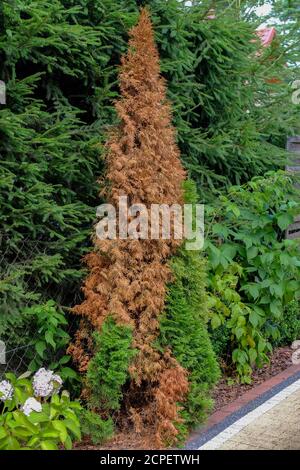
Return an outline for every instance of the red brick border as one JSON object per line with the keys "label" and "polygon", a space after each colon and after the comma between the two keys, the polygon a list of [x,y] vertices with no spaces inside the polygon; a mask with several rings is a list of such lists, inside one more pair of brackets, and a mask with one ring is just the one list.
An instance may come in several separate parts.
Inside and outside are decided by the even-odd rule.
{"label": "red brick border", "polygon": [[194,431],[190,436],[189,441],[193,439],[195,436],[206,432],[210,428],[224,420],[224,419],[261,395],[295,374],[300,371],[300,365],[292,365],[285,370],[278,374],[272,377],[261,384],[251,389],[246,392],[241,396],[235,400],[224,406],[210,416],[205,426],[204,427]]}

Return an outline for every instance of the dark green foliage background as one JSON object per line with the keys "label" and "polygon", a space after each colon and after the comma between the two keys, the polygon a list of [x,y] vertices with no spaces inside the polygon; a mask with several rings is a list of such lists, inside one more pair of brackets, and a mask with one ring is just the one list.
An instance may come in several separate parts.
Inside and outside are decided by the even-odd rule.
{"label": "dark green foliage background", "polygon": [[99,203],[97,179],[102,173],[101,148],[108,123],[112,123],[112,100],[116,95],[116,71],[111,67],[119,61],[120,54],[125,50],[126,32],[136,17],[130,15],[129,2],[124,2],[126,13],[120,3],[114,6],[112,2],[25,1],[13,0],[1,2],[0,25],[0,77],[7,85],[7,105],[0,108],[0,154],[1,158],[0,191],[1,219],[0,328],[1,335],[22,322],[19,312],[23,306],[44,299],[53,298],[63,305],[77,303],[76,295],[82,275],[81,258],[90,248],[89,236],[95,215],[95,207]]}
{"label": "dark green foliage background", "polygon": [[[0,107],[0,158],[1,252],[2,258],[0,284],[2,330],[16,323],[20,306],[44,298],[53,298],[64,305],[77,302],[76,294],[81,276],[80,259],[89,248],[89,237],[96,207],[99,203],[97,178],[103,174],[102,147],[108,128],[116,121],[112,100],[118,96],[117,69],[121,55],[126,49],[128,28],[136,22],[139,1],[38,0],[3,0],[0,9],[0,78],[7,84],[7,104]],[[260,65],[254,55],[255,45],[252,41],[254,26],[229,14],[221,15],[220,20],[205,20],[206,3],[187,10],[183,3],[176,0],[145,2],[150,5],[160,54],[163,73],[167,80],[174,111],[174,123],[178,131],[178,141],[185,166],[197,183],[201,197],[208,199],[231,183],[240,183],[277,165],[282,157],[285,135],[290,132],[296,117],[288,104],[287,89],[282,85],[275,96],[270,94],[271,85],[265,84],[268,66]],[[283,74],[284,56],[272,69],[272,75]]]}
{"label": "dark green foliage background", "polygon": [[[2,0],[0,6],[0,78],[7,86],[7,104],[0,107],[0,336],[16,346],[26,345],[34,332],[24,330],[24,307],[53,300],[66,309],[80,301],[80,285],[84,272],[81,263],[82,256],[91,249],[90,235],[97,207],[101,202],[98,179],[104,176],[103,145],[111,126],[117,123],[113,103],[119,94],[117,76],[121,55],[127,50],[128,30],[136,23],[140,3],[150,6],[161,62],[161,68],[168,85],[168,95],[173,107],[173,121],[178,133],[178,143],[185,168],[197,185],[198,199],[214,204],[215,197],[226,192],[229,186],[246,183],[253,177],[284,166],[286,159],[285,144],[286,136],[296,134],[299,108],[291,105],[293,69],[284,66],[297,60],[297,42],[293,43],[291,56],[284,51],[290,43],[276,41],[272,47],[257,52],[258,44],[254,41],[257,19],[254,14],[245,20],[246,9],[226,8],[227,2],[218,2],[218,19],[206,19],[211,1],[195,2],[192,8],[177,0],[118,0]],[[160,348],[170,346],[179,362],[190,372],[190,395],[182,413],[188,425],[194,424],[202,419],[210,404],[208,391],[219,377],[219,369],[206,327],[208,316],[206,303],[204,265],[202,258],[182,250],[172,262],[175,280],[169,288],[168,301],[161,325]],[[107,400],[107,412],[117,409],[131,355],[131,332],[118,329],[111,319],[105,325],[100,337],[96,337],[97,351],[88,374],[90,385]],[[99,440],[112,432],[110,420],[99,424],[92,414],[86,417],[86,428],[94,428]],[[290,25],[289,31],[298,26],[298,17]],[[110,359],[120,354],[115,363]]]}

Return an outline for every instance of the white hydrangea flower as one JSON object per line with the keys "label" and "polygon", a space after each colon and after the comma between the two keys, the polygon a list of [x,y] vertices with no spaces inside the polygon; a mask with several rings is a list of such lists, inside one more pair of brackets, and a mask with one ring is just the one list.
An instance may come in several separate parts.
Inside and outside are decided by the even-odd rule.
{"label": "white hydrangea flower", "polygon": [[13,396],[14,389],[12,385],[9,381],[5,380],[4,380],[0,382],[0,401],[2,401],[3,402],[7,400],[11,400]]}
{"label": "white hydrangea flower", "polygon": [[33,387],[35,396],[45,397],[50,396],[53,390],[53,385],[51,382],[51,380],[53,373],[52,371],[49,371],[44,368],[40,368],[36,373],[33,378]]}
{"label": "white hydrangea flower", "polygon": [[33,378],[33,387],[35,396],[42,397],[49,397],[53,393],[58,393],[59,390],[62,384],[62,380],[60,376],[54,373],[50,370],[46,370],[45,368],[40,368],[36,373]]}
{"label": "white hydrangea flower", "polygon": [[23,413],[27,416],[29,416],[32,411],[39,412],[43,411],[42,410],[42,404],[33,397],[31,397],[27,399],[22,407],[22,409]]}

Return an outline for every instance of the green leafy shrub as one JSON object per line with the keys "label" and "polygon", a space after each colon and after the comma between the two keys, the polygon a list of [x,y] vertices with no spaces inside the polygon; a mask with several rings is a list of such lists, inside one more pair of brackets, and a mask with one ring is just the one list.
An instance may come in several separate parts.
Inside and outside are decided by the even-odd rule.
{"label": "green leafy shrub", "polygon": [[89,401],[91,406],[96,409],[98,408],[103,411],[119,410],[122,397],[122,388],[129,376],[128,369],[130,362],[135,355],[135,351],[132,347],[132,329],[128,326],[116,324],[112,316],[110,316],[105,320],[100,333],[94,332],[95,348],[95,353],[89,364],[88,370],[86,375],[87,385],[90,392],[89,397]]}
{"label": "green leafy shrub", "polygon": [[225,323],[230,330],[233,337],[232,359],[242,380],[249,383],[253,364],[260,366],[268,359],[268,353],[273,349],[271,344],[279,338],[278,320],[282,317],[285,305],[300,294],[300,280],[299,240],[285,240],[285,230],[299,211],[298,197],[291,177],[283,172],[267,174],[265,178],[255,178],[245,186],[231,188],[228,195],[220,197],[215,206],[208,209],[209,225],[209,239],[206,244],[209,263],[209,285],[210,295],[209,306],[211,310],[211,327],[216,328]]}
{"label": "green leafy shrub", "polygon": [[83,435],[90,437],[94,445],[98,445],[103,443],[107,440],[113,436],[114,431],[114,427],[113,420],[109,418],[105,420],[103,419],[97,414],[90,410],[86,409],[82,409],[80,416],[81,430]]}
{"label": "green leafy shrub", "polygon": [[70,401],[68,392],[64,391],[59,394],[57,389],[53,388],[53,393],[43,397],[37,396],[32,382],[27,377],[28,373],[18,378],[12,373],[7,373],[5,381],[0,382],[0,406],[2,410],[0,417],[0,450],[57,450],[62,447],[68,450],[72,448],[72,441],[75,439],[80,440],[81,436],[80,425],[78,417],[81,407],[79,403]]}
{"label": "green leafy shrub", "polygon": [[26,359],[31,361],[28,366],[29,370],[35,371],[45,364],[52,370],[60,369],[60,374],[63,380],[78,380],[78,376],[74,370],[67,366],[70,362],[71,357],[64,353],[70,341],[70,336],[66,330],[68,322],[61,308],[58,307],[54,301],[49,301],[42,305],[35,305],[24,310],[24,315],[31,325],[33,339],[31,343],[34,347],[26,349]]}
{"label": "green leafy shrub", "polygon": [[[79,379],[78,374],[69,366],[71,357],[65,353],[67,347],[70,341],[70,336],[67,331],[68,325],[67,319],[62,309],[52,300],[50,300],[43,304],[36,304],[30,307],[20,309],[22,313],[17,317],[21,322],[11,323],[9,329],[0,330],[0,338],[5,342],[7,351],[11,349],[14,351],[16,347],[22,347],[22,362],[27,369],[31,371],[37,371],[44,363],[52,370],[60,370],[60,375],[64,381],[72,381],[73,388]],[[14,355],[10,356],[8,353],[7,359],[10,369],[14,369]],[[24,341],[20,342],[21,337],[24,336]]]}

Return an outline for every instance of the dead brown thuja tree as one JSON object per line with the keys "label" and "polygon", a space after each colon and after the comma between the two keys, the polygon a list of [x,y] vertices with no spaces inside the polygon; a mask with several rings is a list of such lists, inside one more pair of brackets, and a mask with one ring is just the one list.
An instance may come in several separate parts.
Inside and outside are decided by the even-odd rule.
{"label": "dead brown thuja tree", "polygon": [[[179,411],[177,403],[183,400],[188,390],[187,373],[174,358],[171,350],[158,348],[155,344],[159,334],[159,318],[164,308],[167,283],[172,279],[168,261],[181,244],[181,240],[175,240],[173,231],[170,239],[127,239],[101,240],[94,237],[94,251],[86,256],[85,260],[90,272],[82,288],[86,300],[74,308],[74,312],[82,317],[80,327],[69,350],[82,372],[89,371],[89,364],[93,362],[93,346],[90,331],[98,330],[100,350],[103,326],[110,316],[118,326],[128,326],[133,330],[131,347],[137,351],[128,368],[128,377],[122,387],[122,395],[119,413],[129,422],[134,424],[137,430],[151,428],[159,445],[163,442],[173,442],[178,432],[176,425],[180,423]],[[119,77],[121,97],[115,106],[120,122],[118,128],[113,131],[107,144],[107,183],[105,189],[105,199],[118,209],[119,196],[127,196],[129,205],[142,203],[149,209],[152,204],[183,204],[183,191],[182,186],[185,176],[175,138],[175,132],[171,124],[171,110],[166,98],[166,85],[160,74],[159,58],[148,10],[142,9],[138,24],[131,30],[128,53],[123,57]],[[99,376],[99,387],[104,378]]]}

